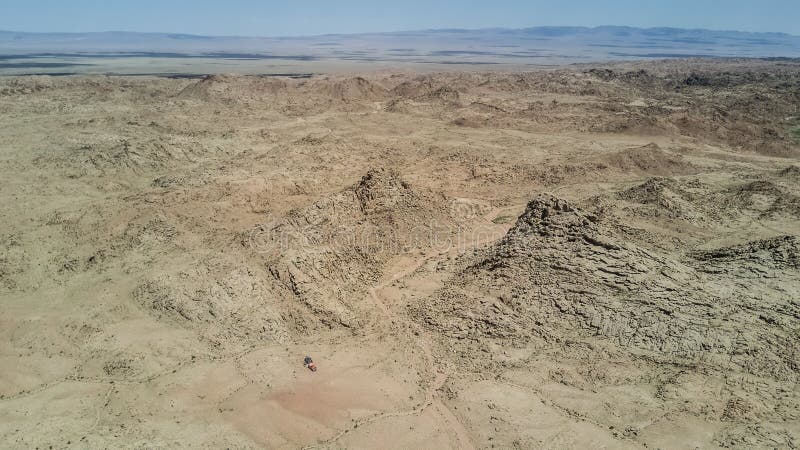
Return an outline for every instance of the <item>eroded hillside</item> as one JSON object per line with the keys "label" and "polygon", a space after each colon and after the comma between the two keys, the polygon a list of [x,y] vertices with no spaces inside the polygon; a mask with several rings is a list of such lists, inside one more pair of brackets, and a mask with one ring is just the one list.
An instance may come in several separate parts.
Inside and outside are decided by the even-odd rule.
{"label": "eroded hillside", "polygon": [[[800,225],[800,65],[792,61],[688,60],[584,67],[526,73],[369,74],[301,79],[220,75],[198,79],[90,77],[29,77],[0,79],[0,155],[3,184],[0,220],[0,295],[4,308],[0,330],[0,441],[9,447],[342,447],[430,448],[679,447],[795,448],[799,441]],[[320,368],[314,374],[302,366],[309,354]]]}

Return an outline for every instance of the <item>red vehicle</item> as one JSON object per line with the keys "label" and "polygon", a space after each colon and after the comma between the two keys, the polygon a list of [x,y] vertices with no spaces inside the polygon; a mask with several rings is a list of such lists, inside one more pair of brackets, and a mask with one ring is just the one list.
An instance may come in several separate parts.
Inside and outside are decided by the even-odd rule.
{"label": "red vehicle", "polygon": [[317,372],[317,367],[315,363],[313,361],[311,357],[307,356],[304,359],[304,366],[313,372]]}

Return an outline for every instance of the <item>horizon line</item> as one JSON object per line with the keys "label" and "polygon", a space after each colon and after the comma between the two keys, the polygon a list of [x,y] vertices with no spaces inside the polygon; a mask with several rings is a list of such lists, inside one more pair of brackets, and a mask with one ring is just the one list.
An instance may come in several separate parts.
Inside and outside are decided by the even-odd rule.
{"label": "horizon line", "polygon": [[748,31],[732,29],[686,28],[673,26],[641,27],[626,25],[606,25],[590,26],[568,25],[536,25],[534,26],[516,28],[510,27],[444,28],[409,29],[385,31],[374,31],[347,33],[333,33],[298,35],[247,35],[205,34],[179,32],[157,31],[108,30],[100,31],[25,31],[0,29],[0,33],[12,33],[46,35],[50,34],[73,35],[123,33],[128,34],[182,36],[204,38],[235,38],[258,39],[286,39],[309,38],[337,36],[353,36],[379,34],[454,31],[479,31],[502,30],[519,31],[537,29],[562,29],[566,28],[592,30],[607,28],[622,28],[636,30],[670,30],[716,32],[721,33],[736,33],[762,35],[777,35],[800,38],[800,35],[779,31]]}

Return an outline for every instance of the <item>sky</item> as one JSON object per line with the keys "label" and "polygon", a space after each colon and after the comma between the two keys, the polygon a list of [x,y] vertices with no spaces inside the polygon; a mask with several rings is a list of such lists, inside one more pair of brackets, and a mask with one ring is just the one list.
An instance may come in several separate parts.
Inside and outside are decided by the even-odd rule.
{"label": "sky", "polygon": [[373,0],[286,0],[279,1],[237,0],[0,0],[0,30],[50,32],[127,31],[249,36],[285,36],[413,30],[443,28],[520,28],[536,26],[582,26],[621,25],[641,27],[668,27],[767,32],[784,32],[800,36],[800,0],[518,0],[464,0],[447,2],[432,0],[395,0],[388,2]]}

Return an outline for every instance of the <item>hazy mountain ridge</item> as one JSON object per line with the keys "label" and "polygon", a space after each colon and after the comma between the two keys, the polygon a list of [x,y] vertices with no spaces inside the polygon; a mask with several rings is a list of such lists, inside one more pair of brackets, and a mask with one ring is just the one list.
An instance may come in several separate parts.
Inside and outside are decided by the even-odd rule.
{"label": "hazy mountain ridge", "polygon": [[[598,27],[538,27],[519,29],[448,29],[289,37],[207,36],[173,33],[100,32],[96,33],[36,33],[0,31],[0,75],[53,74],[199,74],[233,72],[259,74],[290,73],[316,73],[352,70],[372,63],[406,66],[425,71],[458,68],[526,70],[537,67],[608,61],[698,57],[765,58],[800,58],[800,37],[781,33],[761,33],[669,28],[639,28],[616,26]],[[151,60],[133,64],[132,58],[158,58],[158,67],[154,67]],[[186,58],[198,58],[191,66],[181,61]]]}
{"label": "hazy mountain ridge", "polygon": [[[45,33],[0,31],[0,49],[21,51],[30,50],[54,51],[67,50],[134,50],[147,51],[171,49],[176,51],[199,52],[210,50],[269,50],[274,46],[305,45],[311,48],[338,43],[365,41],[378,46],[403,40],[421,41],[427,44],[436,43],[440,47],[456,44],[460,46],[479,43],[507,44],[518,39],[521,46],[532,36],[553,44],[575,43],[585,39],[596,47],[620,45],[635,47],[643,45],[654,46],[672,46],[679,44],[690,46],[723,46],[727,44],[778,47],[782,48],[792,55],[800,55],[800,37],[782,33],[766,33],[670,28],[639,28],[622,26],[580,27],[535,27],[519,29],[494,28],[482,29],[442,29],[350,34],[335,34],[312,36],[286,37],[211,36],[175,33],[145,33],[117,31],[82,33]],[[436,42],[426,42],[429,38]],[[449,43],[448,38],[456,40]]]}

